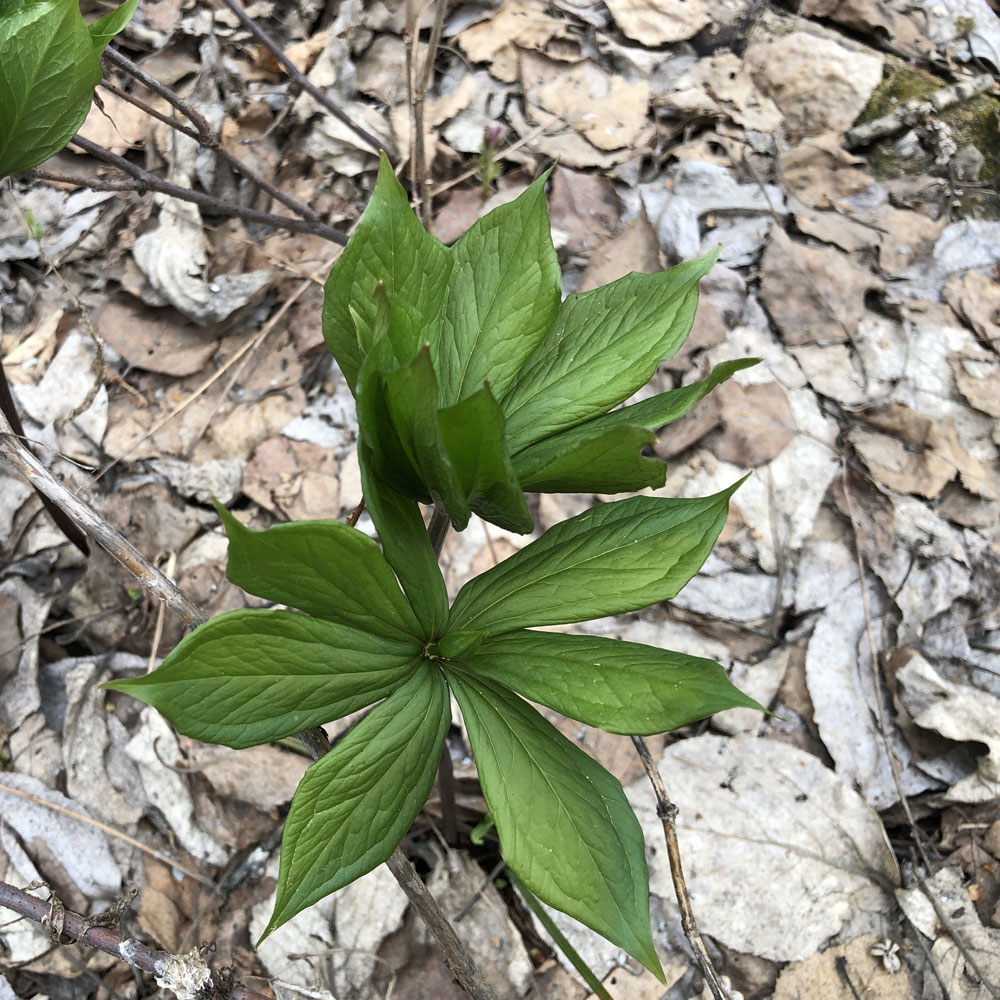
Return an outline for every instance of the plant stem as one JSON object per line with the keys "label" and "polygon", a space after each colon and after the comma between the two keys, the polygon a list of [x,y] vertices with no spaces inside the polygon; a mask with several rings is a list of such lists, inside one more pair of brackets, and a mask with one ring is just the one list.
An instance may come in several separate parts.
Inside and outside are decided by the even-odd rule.
{"label": "plant stem", "polygon": [[709,956],[696,922],[684,875],[676,829],[677,806],[671,801],[661,777],[653,761],[647,745],[642,737],[632,736],[632,742],[642,762],[653,788],[656,799],[656,812],[662,823],[673,884],[680,912],[683,931],[694,952],[697,965],[705,979],[715,1000],[728,1000],[729,996]]}
{"label": "plant stem", "polygon": [[[180,590],[92,508],[74,495],[41,464],[16,435],[8,433],[5,422],[0,422],[0,459],[71,517],[136,578],[142,587],[162,601],[192,629],[208,619],[203,612],[183,595]],[[470,953],[458,936],[441,907],[430,893],[399,847],[386,864],[438,943],[446,962],[472,1000],[497,1000],[496,993],[483,977]],[[317,728],[297,734],[312,758],[318,759],[330,748],[324,730]],[[244,991],[239,997],[235,991],[229,1000],[261,1000],[257,995]],[[49,904],[33,899],[46,913]],[[447,529],[447,515],[441,536],[442,542]],[[67,928],[72,934],[74,925],[70,923],[67,915]],[[91,944],[90,936],[84,935],[84,943]],[[18,898],[19,890],[13,890],[12,899]],[[4,898],[0,892],[0,905],[5,905]],[[122,957],[119,952],[112,950],[112,954]]]}
{"label": "plant stem", "polygon": [[[161,978],[170,966],[182,964],[189,969],[198,964],[188,956],[176,956],[150,947],[112,927],[90,926],[87,918],[61,907],[54,908],[55,896],[44,901],[6,882],[0,881],[0,905],[48,928],[55,942],[64,934],[71,940],[107,953],[135,968]],[[216,973],[206,968],[209,977],[204,987],[206,997],[225,996],[230,1000],[269,1000],[261,994],[254,992],[239,984],[232,986]]]}
{"label": "plant stem", "polygon": [[[134,188],[140,191],[151,190],[193,203],[215,214],[241,218],[249,222],[258,223],[289,231],[317,235],[342,246],[347,244],[347,235],[326,224],[274,214],[232,204],[204,193],[195,191],[167,181],[77,134],[70,142],[87,153],[123,171],[135,180]],[[64,179],[49,172],[35,170],[35,176],[58,180]]]}
{"label": "plant stem", "polygon": [[235,0],[223,0],[224,4],[238,17],[241,22],[268,50],[275,59],[285,70],[296,85],[306,92],[331,114],[343,123],[362,139],[377,153],[383,149],[392,161],[397,158],[396,152],[388,140],[373,135],[355,121],[307,78],[285,54],[278,44],[251,18]]}

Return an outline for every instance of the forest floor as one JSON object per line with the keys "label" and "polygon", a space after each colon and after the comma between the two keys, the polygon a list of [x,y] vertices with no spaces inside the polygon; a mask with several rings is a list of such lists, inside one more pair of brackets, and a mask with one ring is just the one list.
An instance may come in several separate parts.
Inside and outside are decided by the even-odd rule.
{"label": "forest floor", "polygon": [[[985,0],[805,0],[794,10],[755,0],[507,0],[448,8],[422,108],[433,233],[448,243],[556,161],[548,203],[567,294],[720,249],[687,344],[654,378],[656,391],[695,380],[724,359],[761,357],[661,435],[656,452],[669,463],[664,496],[704,496],[753,471],[705,568],[670,605],[575,627],[713,658],[772,714],[734,710],[650,742],[679,814],[680,842],[696,913],[719,967],[746,998],[998,998],[1000,990],[1000,18]],[[361,499],[353,401],[321,338],[322,283],[340,246],[317,234],[288,233],[120,183],[125,174],[73,148],[0,190],[0,356],[36,454],[211,615],[254,601],[225,580],[226,543],[211,496],[257,528],[289,519],[347,517]],[[279,824],[308,760],[288,746],[232,751],[179,738],[155,712],[95,686],[114,674],[143,672],[177,643],[185,627],[96,546],[86,560],[51,522],[26,483],[0,471],[0,881],[49,884],[69,909],[93,913],[136,886],[124,926],[139,939],[176,953],[210,941],[213,961],[255,988],[285,998],[455,998],[462,994],[384,867],[292,920],[254,951],[274,895]],[[372,145],[297,87],[228,7],[185,0],[146,0],[116,48],[192,103],[229,152],[338,230],[349,233],[372,191],[378,159]],[[248,12],[299,68],[361,127],[406,152],[413,118],[405,67],[425,61],[436,13],[388,0],[255,0]],[[490,848],[447,849],[436,792],[403,844],[503,995],[582,1000],[588,993],[496,869]],[[662,987],[616,948],[563,917],[556,923],[618,1000],[697,997],[700,982],[680,926],[651,792],[629,741],[547,714],[622,781],[647,834],[655,934],[669,981]],[[82,135],[159,177],[232,203],[285,214],[290,211],[206,149],[104,88]],[[55,946],[39,925],[0,919],[0,998],[149,997],[158,987],[116,960],[77,945]],[[446,541],[442,562],[450,592],[531,540],[477,523]],[[458,713],[450,736],[463,838],[486,811]],[[595,496],[535,497],[536,533],[592,505]],[[104,78],[171,116],[170,105],[111,62]],[[237,885],[222,876],[264,842],[269,860]],[[499,174],[484,176],[484,142]]]}

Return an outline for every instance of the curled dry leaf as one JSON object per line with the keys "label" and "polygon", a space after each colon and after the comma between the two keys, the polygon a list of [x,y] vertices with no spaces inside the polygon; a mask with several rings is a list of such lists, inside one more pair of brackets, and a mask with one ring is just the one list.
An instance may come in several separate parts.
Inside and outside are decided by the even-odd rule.
{"label": "curled dry leaf", "polygon": [[[769,739],[704,735],[680,742],[667,749],[659,768],[668,789],[680,810],[678,820],[680,847],[701,930],[734,949],[778,961],[802,960],[814,954],[833,936],[849,939],[863,933],[881,933],[889,904],[885,889],[899,882],[897,865],[878,816],[841,778],[809,754]],[[657,848],[650,862],[651,888],[669,907],[673,892],[665,851],[661,849],[663,833],[645,780],[626,789],[645,832],[647,845]]]}
{"label": "curled dry leaf", "polygon": [[686,40],[693,37],[711,22],[714,7],[706,0],[609,0],[607,5],[616,23],[626,35],[648,46],[655,46]]}
{"label": "curled dry leaf", "polygon": [[902,686],[900,697],[916,724],[922,728],[935,730],[949,739],[982,743],[987,747],[987,753],[978,758],[976,772],[961,780],[943,794],[946,801],[975,803],[994,801],[1000,786],[1000,699],[982,690],[946,680],[921,656],[913,653],[907,664],[897,672],[897,679]]}

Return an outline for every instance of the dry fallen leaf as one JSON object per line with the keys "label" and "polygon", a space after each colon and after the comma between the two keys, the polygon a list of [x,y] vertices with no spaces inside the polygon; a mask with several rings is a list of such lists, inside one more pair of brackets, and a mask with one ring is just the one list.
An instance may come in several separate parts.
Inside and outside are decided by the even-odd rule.
{"label": "dry fallen leaf", "polygon": [[[640,214],[619,233],[601,244],[594,250],[577,290],[581,293],[612,282],[631,272],[654,273],[661,270],[661,253],[656,234],[649,222],[644,210],[640,210]],[[714,310],[710,303],[705,302],[709,310]]]}
{"label": "dry fallen leaf", "polygon": [[[665,751],[659,769],[674,802],[679,806],[678,833],[688,882],[702,932],[722,941],[727,947],[778,961],[803,960],[813,955],[832,937],[881,932],[889,901],[882,886],[899,882],[899,871],[878,815],[841,779],[811,755],[767,738],[702,735],[675,744]],[[672,909],[673,892],[660,821],[645,780],[625,789],[643,827],[651,851],[650,876],[652,891]]]}
{"label": "dry fallen leaf", "polygon": [[687,40],[695,35],[712,20],[713,9],[708,0],[609,0],[607,5],[615,21],[625,34],[647,46],[655,46]]}
{"label": "dry fallen leaf", "polygon": [[970,324],[983,342],[995,345],[1000,344],[1000,280],[976,270],[969,270],[960,276],[955,275],[945,283],[942,293],[944,298],[954,310]]}
{"label": "dry fallen leaf", "polygon": [[755,82],[763,93],[772,98],[785,117],[785,129],[798,136],[814,136],[829,132],[841,132],[849,128],[867,103],[881,79],[883,60],[881,55],[849,49],[828,38],[803,31],[794,31],[772,41],[753,44],[746,51],[745,58]]}
{"label": "dry fallen leaf", "polygon": [[778,382],[758,383],[744,386],[731,379],[717,388],[713,394],[718,406],[723,429],[709,441],[708,446],[719,459],[742,468],[755,468],[765,464],[780,454],[796,435],[797,429],[786,394]]}
{"label": "dry fallen leaf", "polygon": [[599,243],[609,238],[616,231],[621,215],[621,202],[610,180],[602,175],[575,171],[559,165],[553,174],[552,188],[548,201],[548,209],[555,245],[571,253],[589,255]]}
{"label": "dry fallen leaf", "polygon": [[846,255],[831,247],[813,248],[793,242],[776,224],[771,230],[761,266],[761,296],[787,346],[844,341],[852,337],[865,313],[864,297],[867,291],[881,289],[882,283],[867,269],[857,265]]}

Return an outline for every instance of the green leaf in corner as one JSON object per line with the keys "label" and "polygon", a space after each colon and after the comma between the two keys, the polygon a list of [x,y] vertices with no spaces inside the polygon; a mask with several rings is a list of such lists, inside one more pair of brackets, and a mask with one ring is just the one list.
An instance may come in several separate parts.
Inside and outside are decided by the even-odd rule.
{"label": "green leaf in corner", "polygon": [[64,147],[87,118],[95,88],[101,79],[100,55],[110,38],[126,24],[134,11],[137,0],[130,0],[88,28],[81,15],[78,0],[42,0],[32,3],[4,4],[0,27],[0,177],[34,167]]}
{"label": "green leaf in corner", "polygon": [[462,666],[471,672],[509,688],[528,699],[553,709],[564,715],[612,733],[644,735],[671,731],[726,709],[737,707],[762,708],[752,699],[742,694],[729,680],[721,666],[711,660],[608,637],[531,631],[517,631],[487,638],[479,647],[459,657]]}
{"label": "green leaf in corner", "polygon": [[682,416],[714,388],[738,371],[759,363],[758,359],[743,359],[719,363],[707,378],[608,413],[527,447],[514,457],[513,464],[523,489],[541,492],[587,492],[610,493],[662,487],[665,479],[665,464],[658,459],[642,455],[641,449],[657,440],[654,432]]}
{"label": "green leaf in corner", "polygon": [[449,681],[462,710],[487,806],[498,831],[502,855],[510,868],[537,897],[587,925],[635,957],[662,980],[663,973],[653,945],[650,924],[648,879],[642,830],[618,781],[553,727],[516,694],[489,682],[455,670],[449,672]]}
{"label": "green leaf in corner", "polygon": [[295,793],[284,828],[276,902],[273,914],[260,940],[302,910],[375,868],[392,854],[426,800],[432,786],[451,715],[448,688],[440,671],[425,662],[408,682],[377,707],[306,772]]}
{"label": "green leaf in corner", "polygon": [[454,266],[444,313],[438,360],[443,406],[453,405],[481,389],[487,380],[498,400],[506,393],[523,363],[537,346],[557,316],[561,295],[561,274],[552,239],[544,192],[548,171],[514,200],[478,220],[452,247]]}
{"label": "green leaf in corner", "polygon": [[216,505],[229,539],[228,579],[253,595],[300,609],[308,614],[380,636],[405,641],[420,636],[422,630],[391,569],[377,544],[357,529],[335,521],[304,521],[280,524],[258,532],[244,526],[220,505]]}
{"label": "green leaf in corner", "polygon": [[637,610],[674,597],[703,564],[726,520],[729,500],[742,481],[711,497],[688,499],[635,497],[596,506],[547,530],[542,536],[496,566],[468,582],[457,595],[449,618],[451,629],[481,629],[497,634],[521,628],[575,622]]}
{"label": "green leaf in corner", "polygon": [[395,572],[409,601],[423,628],[422,638],[427,639],[440,634],[448,614],[448,597],[443,577],[417,502],[401,495],[372,473],[373,457],[367,443],[361,439],[358,448],[365,504],[372,518],[386,559]]}
{"label": "green leaf in corner", "polygon": [[352,393],[356,393],[361,366],[373,344],[377,306],[374,297],[378,284],[382,283],[389,298],[404,302],[419,316],[424,340],[436,345],[440,330],[442,312],[452,268],[452,258],[449,249],[426,232],[411,208],[387,158],[383,152],[374,193],[347,245],[334,264],[325,286],[323,314],[323,334],[329,348],[345,376]]}
{"label": "green leaf in corner", "polygon": [[142,677],[110,681],[103,686],[130,694],[161,711],[181,733],[208,742],[243,748],[269,742],[342,717],[380,699],[399,686],[421,663],[419,642],[395,642],[332,622],[281,610],[237,610],[209,620],[183,639],[156,670]]}
{"label": "green leaf in corner", "polygon": [[713,253],[657,274],[630,274],[612,283],[565,299],[555,321],[535,352],[530,356],[511,390],[500,402],[507,418],[509,446],[513,454],[544,438],[580,424],[616,406],[649,381],[660,362],[674,354],[684,342],[692,324],[698,299],[698,281],[712,268],[718,253]]}

